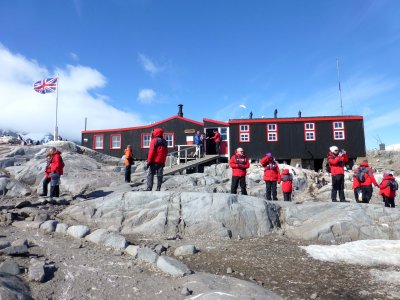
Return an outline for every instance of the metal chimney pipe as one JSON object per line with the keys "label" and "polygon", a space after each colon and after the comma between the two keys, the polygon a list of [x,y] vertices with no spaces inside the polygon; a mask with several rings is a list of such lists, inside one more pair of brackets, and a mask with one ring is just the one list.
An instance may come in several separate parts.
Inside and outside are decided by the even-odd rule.
{"label": "metal chimney pipe", "polygon": [[182,107],[183,109],[183,104],[179,104],[178,107],[179,107],[178,114],[177,115],[181,117],[183,117],[183,112]]}

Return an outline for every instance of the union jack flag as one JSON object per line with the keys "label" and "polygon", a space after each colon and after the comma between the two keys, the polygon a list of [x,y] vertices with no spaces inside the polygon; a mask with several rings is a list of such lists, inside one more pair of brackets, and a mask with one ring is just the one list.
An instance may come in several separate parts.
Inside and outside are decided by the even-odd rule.
{"label": "union jack flag", "polygon": [[49,78],[38,81],[34,83],[34,90],[39,93],[44,94],[48,93],[52,93],[56,92],[57,88],[57,83],[58,79],[57,77],[55,78]]}

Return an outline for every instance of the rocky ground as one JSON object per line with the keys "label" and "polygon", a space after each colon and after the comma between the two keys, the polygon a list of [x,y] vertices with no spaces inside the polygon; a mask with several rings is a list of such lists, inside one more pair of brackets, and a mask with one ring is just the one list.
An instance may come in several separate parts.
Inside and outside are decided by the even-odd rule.
{"label": "rocky ground", "polygon": [[[32,228],[18,228],[10,224],[19,219],[32,222],[50,219],[62,221],[58,216],[66,207],[108,195],[112,190],[125,191],[144,189],[144,175],[138,163],[133,177],[134,181],[131,186],[122,184],[123,177],[115,165],[118,161],[84,149],[72,149],[70,144],[64,144],[65,160],[71,162],[77,170],[67,167],[67,174],[62,180],[64,186],[63,197],[52,203],[46,203],[45,199],[36,197],[36,192],[40,190],[42,171],[41,161],[46,153],[38,148],[25,149],[24,155],[6,156],[19,147],[14,146],[0,147],[0,176],[11,191],[0,202],[1,213],[0,224],[0,249],[2,242],[28,241],[29,251],[23,254],[12,256],[0,254],[0,265],[8,260],[18,264],[25,289],[25,298],[8,298],[16,299],[46,299],[176,299],[195,298],[211,289],[211,283],[192,286],[189,281],[196,281],[195,276],[174,277],[163,272],[153,264],[137,259],[121,250],[99,245],[63,234]],[[175,257],[197,274],[215,274],[243,280],[287,299],[400,299],[400,281],[393,280],[393,284],[376,280],[372,273],[379,271],[400,272],[400,267],[386,266],[364,266],[324,262],[311,258],[299,246],[333,242],[317,240],[307,241],[288,238],[284,230],[273,229],[271,233],[263,237],[242,238],[235,235],[230,239],[213,236],[186,235],[172,239],[164,235],[124,235],[130,244],[155,249],[157,245],[164,245],[167,249],[161,254],[173,257],[176,248],[183,245],[194,245],[201,251],[191,255],[179,255]],[[163,190],[193,190],[201,192],[226,192],[229,186],[229,170],[222,165],[209,167],[202,175],[191,174],[167,178]],[[305,170],[297,170],[297,177],[295,198],[298,203],[306,201],[329,201],[326,195],[330,190],[319,183],[325,175]],[[370,164],[381,172],[390,169],[399,173],[400,154],[374,151],[369,154]],[[264,188],[258,166],[254,166],[249,175],[252,179],[248,186],[253,196],[260,196]],[[32,257],[42,262],[46,271],[43,280],[35,281],[29,271],[32,267]],[[267,299],[257,297],[259,290],[252,290],[238,299]],[[90,185],[82,181],[82,171],[90,177]],[[222,283],[225,277],[213,277],[211,282]],[[239,281],[227,284],[241,288],[243,284]],[[353,194],[348,188],[346,194],[350,200]],[[4,279],[0,272],[0,286]],[[378,196],[373,200],[380,204]],[[249,286],[246,292],[255,288]],[[275,298],[273,293],[267,297]]]}

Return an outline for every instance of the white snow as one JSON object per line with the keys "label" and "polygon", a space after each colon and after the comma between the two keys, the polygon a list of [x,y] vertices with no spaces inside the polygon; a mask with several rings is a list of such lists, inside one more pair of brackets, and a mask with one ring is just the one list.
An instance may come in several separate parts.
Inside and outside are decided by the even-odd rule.
{"label": "white snow", "polygon": [[393,145],[389,145],[384,148],[387,150],[396,151],[400,151],[400,144],[391,144]]}
{"label": "white snow", "polygon": [[373,277],[375,281],[388,282],[386,283],[396,284],[400,284],[400,272],[394,271],[384,271],[373,269],[369,271],[372,277]]}
{"label": "white snow", "polygon": [[316,259],[324,261],[345,263],[352,264],[357,264],[370,266],[381,265],[385,265],[400,266],[400,240],[362,240],[347,243],[340,245],[318,245],[302,246],[301,248],[305,250],[310,256]]}

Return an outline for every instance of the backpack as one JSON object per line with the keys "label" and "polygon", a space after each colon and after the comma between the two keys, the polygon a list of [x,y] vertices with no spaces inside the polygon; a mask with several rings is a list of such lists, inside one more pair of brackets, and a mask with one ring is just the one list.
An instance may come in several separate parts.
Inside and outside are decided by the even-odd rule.
{"label": "backpack", "polygon": [[361,183],[365,182],[365,175],[368,171],[368,168],[366,168],[360,167],[357,173],[357,180]]}
{"label": "backpack", "polygon": [[390,186],[391,191],[397,191],[398,189],[398,184],[396,180],[392,179],[393,180],[390,180],[388,185]]}

